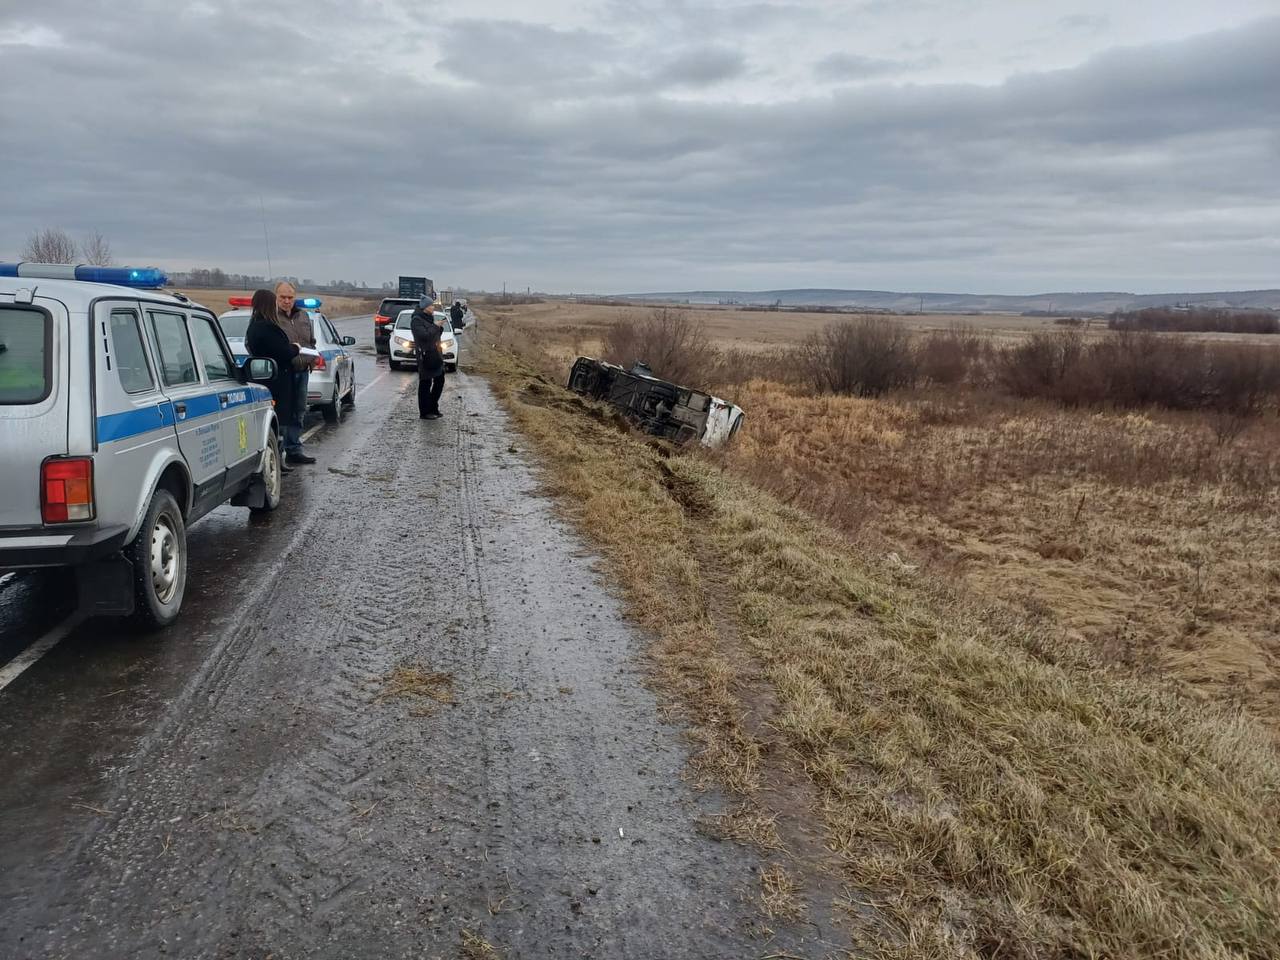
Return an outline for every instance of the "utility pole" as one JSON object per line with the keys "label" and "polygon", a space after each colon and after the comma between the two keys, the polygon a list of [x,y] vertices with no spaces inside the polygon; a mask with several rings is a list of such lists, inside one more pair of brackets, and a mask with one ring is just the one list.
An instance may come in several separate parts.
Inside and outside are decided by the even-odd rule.
{"label": "utility pole", "polygon": [[264,232],[264,241],[268,266],[268,281],[272,279],[273,275],[273,271],[269,246],[269,238],[267,230],[267,223],[265,215],[265,205],[262,195],[260,195],[260,206],[262,217],[262,221]]}

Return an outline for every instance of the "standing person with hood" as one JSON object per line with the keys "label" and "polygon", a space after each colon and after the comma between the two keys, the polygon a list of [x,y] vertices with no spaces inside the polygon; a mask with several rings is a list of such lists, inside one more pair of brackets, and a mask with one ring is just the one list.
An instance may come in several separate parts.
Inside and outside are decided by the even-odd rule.
{"label": "standing person with hood", "polygon": [[[292,362],[293,401],[291,407],[292,418],[286,423],[284,442],[287,463],[291,465],[315,463],[315,458],[306,454],[303,449],[302,433],[307,406],[307,397],[309,374],[315,359],[308,356],[295,356]],[[287,281],[280,281],[275,288],[278,325],[283,329],[289,341],[301,347],[315,347],[312,319],[306,310],[296,305],[296,289]]]}
{"label": "standing person with hood", "polygon": [[420,419],[440,419],[439,400],[443,390],[445,369],[440,347],[442,326],[435,321],[432,300],[428,297],[422,297],[412,315],[411,326],[417,352],[419,373],[418,402]]}
{"label": "standing person with hood", "polygon": [[[245,346],[250,356],[268,357],[275,362],[276,375],[268,385],[274,401],[278,420],[282,426],[291,422],[294,402],[294,380],[292,364],[299,354],[299,344],[291,342],[283,329],[277,322],[277,297],[270,290],[260,289],[254,292],[251,303],[251,318],[245,334]],[[282,466],[281,470],[288,473],[288,467]]]}
{"label": "standing person with hood", "polygon": [[461,329],[462,323],[465,316],[465,311],[459,299],[455,299],[450,309],[450,317],[455,330]]}

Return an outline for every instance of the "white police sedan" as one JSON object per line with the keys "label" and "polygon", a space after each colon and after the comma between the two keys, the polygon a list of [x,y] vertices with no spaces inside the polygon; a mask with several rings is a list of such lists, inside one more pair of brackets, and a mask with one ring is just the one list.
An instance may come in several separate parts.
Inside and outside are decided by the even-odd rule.
{"label": "white police sedan", "polygon": [[[318,297],[299,298],[296,304],[307,311],[313,323],[313,334],[320,357],[308,380],[308,408],[319,408],[327,423],[339,423],[344,409],[354,407],[356,390],[353,356],[348,348],[356,344],[354,337],[340,335],[319,309],[322,303]],[[219,315],[219,322],[239,364],[243,365],[248,356],[244,341],[251,314],[249,297],[231,297],[228,302],[234,309]]]}

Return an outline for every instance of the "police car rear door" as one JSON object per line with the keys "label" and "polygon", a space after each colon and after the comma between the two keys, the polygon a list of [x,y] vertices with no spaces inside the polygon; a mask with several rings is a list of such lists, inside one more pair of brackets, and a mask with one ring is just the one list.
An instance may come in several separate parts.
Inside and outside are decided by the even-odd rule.
{"label": "police car rear door", "polygon": [[29,303],[15,303],[12,298],[0,298],[0,529],[39,527],[42,523],[40,493],[42,463],[46,457],[68,454],[69,338],[67,309],[61,302],[37,296]]}
{"label": "police car rear door", "polygon": [[200,359],[206,382],[214,391],[222,411],[222,448],[227,470],[226,484],[229,489],[235,487],[257,470],[261,451],[260,419],[264,414],[264,405],[255,401],[253,390],[239,380],[238,369],[221,333],[221,329],[213,317],[193,312],[189,321],[191,333]]}
{"label": "police car rear door", "polygon": [[146,347],[142,309],[136,300],[107,300],[95,302],[92,315],[95,371],[97,471],[102,480],[97,489],[100,511],[103,516],[129,517],[137,510],[140,489],[148,480],[156,462],[173,443],[175,417],[172,405],[161,389],[154,360]]}
{"label": "police car rear door", "polygon": [[146,327],[160,371],[164,391],[173,407],[180,449],[191,473],[194,490],[190,517],[197,517],[222,502],[226,464],[223,439],[224,410],[216,389],[206,382],[193,348],[187,325],[187,313],[180,308],[147,304],[146,309]]}

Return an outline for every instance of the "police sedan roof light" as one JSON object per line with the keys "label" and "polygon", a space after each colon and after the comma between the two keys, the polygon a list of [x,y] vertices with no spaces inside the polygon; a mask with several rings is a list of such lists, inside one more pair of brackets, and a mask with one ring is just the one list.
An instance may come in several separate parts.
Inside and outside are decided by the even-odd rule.
{"label": "police sedan roof light", "polygon": [[252,297],[236,296],[232,297],[228,298],[228,305],[235,307],[248,307],[252,305]]}
{"label": "police sedan roof light", "polygon": [[49,264],[30,262],[0,263],[0,276],[27,278],[75,280],[149,289],[164,287],[169,281],[162,269],[154,267],[108,267],[87,265]]}
{"label": "police sedan roof light", "polygon": [[311,297],[301,298],[296,301],[296,304],[307,309],[318,309],[322,304],[321,298]]}

